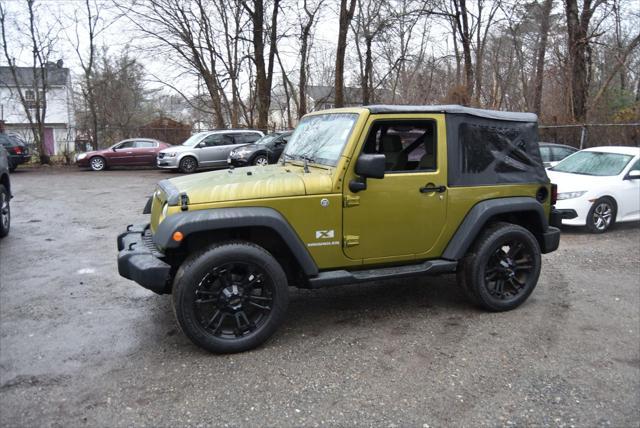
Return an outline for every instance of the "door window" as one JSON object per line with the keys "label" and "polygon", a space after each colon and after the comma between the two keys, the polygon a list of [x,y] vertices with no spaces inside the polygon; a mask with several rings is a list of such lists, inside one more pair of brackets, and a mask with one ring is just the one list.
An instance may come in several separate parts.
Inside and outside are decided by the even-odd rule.
{"label": "door window", "polygon": [[222,145],[223,139],[223,135],[221,134],[214,134],[208,136],[203,139],[201,143],[200,143],[202,147],[212,147],[220,145]]}
{"label": "door window", "polygon": [[372,153],[384,154],[386,158],[385,164],[387,172],[430,171],[437,169],[436,158],[436,133],[435,120],[424,120],[412,121],[400,120],[398,121],[377,121],[373,124],[364,146],[363,153]]}
{"label": "door window", "polygon": [[154,148],[158,145],[156,143],[149,141],[136,141],[134,147],[137,148]]}
{"label": "door window", "polygon": [[117,146],[116,149],[120,149],[133,148],[134,146],[134,141],[126,141]]}
{"label": "door window", "polygon": [[570,149],[561,147],[553,147],[552,150],[553,156],[553,161],[559,161],[563,159],[573,153],[575,151]]}

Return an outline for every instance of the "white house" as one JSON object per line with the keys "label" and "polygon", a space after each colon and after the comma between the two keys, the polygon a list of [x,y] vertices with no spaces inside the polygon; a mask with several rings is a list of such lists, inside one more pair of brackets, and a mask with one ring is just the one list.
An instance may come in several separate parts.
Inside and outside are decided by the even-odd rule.
{"label": "white house", "polygon": [[[75,151],[75,124],[70,73],[68,68],[63,68],[60,61],[58,64],[48,64],[46,68],[48,84],[48,89],[44,95],[46,106],[44,146],[49,155],[57,155]],[[20,88],[26,100],[35,102],[33,78],[33,69],[29,67],[16,67],[17,84],[13,77],[10,67],[6,66],[0,66],[0,120],[4,121],[5,132],[17,134],[30,144],[34,140],[32,131],[23,106],[21,102],[17,88]]]}

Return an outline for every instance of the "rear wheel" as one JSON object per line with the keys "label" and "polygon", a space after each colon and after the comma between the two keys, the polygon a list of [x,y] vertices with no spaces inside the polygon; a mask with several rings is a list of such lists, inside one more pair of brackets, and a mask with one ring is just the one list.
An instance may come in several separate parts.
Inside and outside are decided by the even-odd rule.
{"label": "rear wheel", "polygon": [[473,303],[487,310],[494,311],[505,311],[513,309],[522,304],[534,290],[539,277],[541,266],[541,252],[536,238],[526,229],[517,225],[506,223],[496,223],[483,232],[469,254],[463,259],[461,268],[458,274],[458,279],[466,294]]}
{"label": "rear wheel", "polygon": [[106,167],[106,163],[105,159],[100,156],[96,156],[90,159],[90,166],[92,170],[97,171],[101,171],[105,169]]}
{"label": "rear wheel", "polygon": [[191,156],[187,156],[182,159],[181,160],[179,164],[179,170],[184,173],[192,173],[196,171],[198,164],[196,159]]}
{"label": "rear wheel", "polygon": [[272,255],[262,248],[247,242],[230,242],[211,247],[204,251],[188,258],[179,269],[174,280],[172,302],[177,321],[185,335],[197,345],[211,352],[220,353],[240,352],[254,348],[266,341],[283,322],[288,304],[288,290],[286,274]]}
{"label": "rear wheel", "polygon": [[588,230],[593,233],[603,233],[607,230],[614,224],[616,215],[616,206],[613,200],[607,197],[603,197],[594,202],[587,216],[586,223]]}
{"label": "rear wheel", "polygon": [[11,217],[10,214],[10,197],[9,192],[4,185],[0,185],[0,237],[4,237],[9,234]]}

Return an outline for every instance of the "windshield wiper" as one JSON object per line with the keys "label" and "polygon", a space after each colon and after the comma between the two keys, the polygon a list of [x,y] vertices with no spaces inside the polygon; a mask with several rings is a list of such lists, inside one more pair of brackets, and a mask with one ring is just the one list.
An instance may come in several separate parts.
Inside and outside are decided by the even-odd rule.
{"label": "windshield wiper", "polygon": [[314,162],[315,164],[315,159],[312,157],[305,155],[300,155],[299,158],[303,160],[304,160],[303,169],[305,173],[309,173],[310,172],[308,168],[308,162]]}
{"label": "windshield wiper", "polygon": [[295,159],[295,157],[287,153],[283,153],[282,156],[281,161],[282,159],[282,165],[284,165],[285,164],[287,159]]}

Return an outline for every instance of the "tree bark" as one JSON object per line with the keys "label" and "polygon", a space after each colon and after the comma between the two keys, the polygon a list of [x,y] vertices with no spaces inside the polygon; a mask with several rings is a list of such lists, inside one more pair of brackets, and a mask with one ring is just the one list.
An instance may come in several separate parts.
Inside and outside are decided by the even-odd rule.
{"label": "tree bark", "polygon": [[344,65],[346,50],[348,30],[351,21],[353,17],[357,0],[340,0],[340,7],[339,30],[336,54],[335,77],[335,99],[334,103],[335,107],[343,107],[345,103],[344,96]]}
{"label": "tree bark", "polygon": [[534,85],[534,90],[533,111],[539,116],[541,112],[541,105],[544,74],[544,66],[549,29],[550,27],[550,15],[553,5],[553,0],[545,0],[543,4],[540,27],[540,38],[536,55],[536,71]]}

